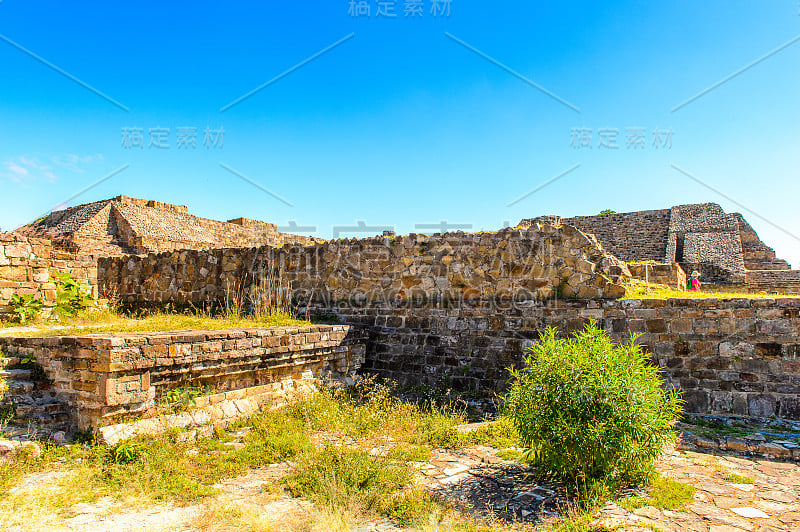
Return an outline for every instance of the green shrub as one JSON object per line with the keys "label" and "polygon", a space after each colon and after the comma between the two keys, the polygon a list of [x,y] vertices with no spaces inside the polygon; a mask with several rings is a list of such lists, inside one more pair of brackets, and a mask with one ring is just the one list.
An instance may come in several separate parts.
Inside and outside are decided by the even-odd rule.
{"label": "green shrub", "polygon": [[35,320],[41,310],[42,306],[41,300],[37,299],[31,294],[13,294],[9,302],[11,309],[11,320],[24,325],[29,321]]}
{"label": "green shrub", "polygon": [[94,301],[88,288],[72,278],[70,273],[56,274],[56,310],[70,316],[76,316],[93,305]]}
{"label": "green shrub", "polygon": [[593,321],[568,340],[557,338],[555,329],[550,328],[541,334],[540,342],[531,346],[522,369],[510,370],[512,377],[506,400],[508,414],[516,428],[523,446],[527,448],[525,456],[542,474],[583,486],[597,479],[610,482],[642,481],[651,470],[654,459],[660,454],[664,445],[674,437],[673,422],[680,412],[682,402],[676,391],[663,389],[658,368],[650,364],[647,355],[636,344],[634,334],[626,344],[615,344]]}

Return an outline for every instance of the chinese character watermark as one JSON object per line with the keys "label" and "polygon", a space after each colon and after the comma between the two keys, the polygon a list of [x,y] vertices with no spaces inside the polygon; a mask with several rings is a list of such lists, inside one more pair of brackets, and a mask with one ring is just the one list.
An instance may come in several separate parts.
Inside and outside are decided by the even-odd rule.
{"label": "chinese character watermark", "polygon": [[289,220],[288,225],[284,226],[277,226],[276,228],[279,232],[296,234],[297,233],[312,233],[317,231],[317,226],[299,226],[295,220]]}
{"label": "chinese character watermark", "polygon": [[394,226],[368,226],[365,221],[357,221],[357,226],[340,226],[336,225],[332,227],[333,239],[338,239],[343,234],[363,233],[374,234],[380,234],[384,231],[394,231]]}
{"label": "chinese character watermark", "polygon": [[[595,144],[595,133],[592,128],[582,127],[573,127],[571,131],[570,146],[575,149],[595,148],[599,150],[620,150],[620,142],[621,129],[608,127],[596,129],[597,140]],[[648,142],[648,131],[645,127],[626,127],[623,132],[625,147],[629,150],[643,150],[647,148]],[[655,149],[672,149],[674,133],[673,128],[663,129],[657,127],[652,130],[650,137],[650,146]]]}
{"label": "chinese character watermark", "polygon": [[414,229],[424,234],[441,233],[445,233],[453,231],[468,231],[473,229],[473,224],[463,224],[449,223],[444,220],[438,223],[418,223],[414,224]]}
{"label": "chinese character watermark", "polygon": [[122,142],[121,144],[123,148],[143,148],[144,139],[143,134],[143,129],[136,127],[122,127]]}
{"label": "chinese character watermark", "polygon": [[[171,128],[157,126],[152,128],[126,127],[121,128],[121,147],[125,149],[139,148],[158,149],[169,149],[173,146],[170,142]],[[175,146],[179,149],[196,149],[198,145],[198,128],[193,126],[175,127]],[[203,132],[202,146],[208,149],[221,149],[224,144],[224,127],[213,129],[208,125]],[[148,137],[145,144],[145,133]]]}
{"label": "chinese character watermark", "polygon": [[451,15],[452,0],[348,0],[347,14],[353,18],[386,18],[391,19],[400,18],[400,12],[403,18],[411,19],[424,18],[426,11],[426,3],[429,7],[427,12],[430,17],[437,18],[447,18]]}

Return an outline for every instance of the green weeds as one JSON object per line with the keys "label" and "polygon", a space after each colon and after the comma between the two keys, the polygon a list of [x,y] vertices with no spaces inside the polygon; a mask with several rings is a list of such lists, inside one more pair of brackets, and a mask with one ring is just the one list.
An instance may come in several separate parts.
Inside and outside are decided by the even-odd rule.
{"label": "green weeds", "polygon": [[646,506],[653,506],[660,509],[679,510],[692,501],[696,489],[690,485],[668,479],[658,475],[652,475],[649,480],[648,485],[648,492],[647,496],[639,497],[631,497],[618,500],[619,504],[630,511]]}
{"label": "green weeds", "polygon": [[729,482],[736,484],[753,484],[753,479],[749,477],[733,473],[727,473],[723,475],[723,479]]}

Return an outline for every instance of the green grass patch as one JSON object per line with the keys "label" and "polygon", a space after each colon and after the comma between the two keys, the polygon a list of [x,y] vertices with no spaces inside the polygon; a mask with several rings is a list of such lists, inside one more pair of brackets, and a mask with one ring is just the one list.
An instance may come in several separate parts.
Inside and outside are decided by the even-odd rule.
{"label": "green grass patch", "polygon": [[723,475],[723,479],[729,482],[737,484],[753,484],[753,479],[749,477],[733,473],[727,473]]}
{"label": "green grass patch", "polygon": [[510,447],[521,446],[519,436],[513,424],[512,420],[507,417],[503,416],[496,421],[487,424],[471,432],[467,433],[461,435],[461,440],[464,444],[471,445],[483,445],[492,447],[498,449],[506,449]]}
{"label": "green grass patch", "polygon": [[[22,450],[0,458],[0,529],[14,529],[31,520],[46,516],[43,526],[73,515],[71,508],[78,502],[92,503],[103,497],[112,497],[121,507],[157,503],[183,505],[203,503],[214,507],[215,484],[224,479],[243,475],[248,468],[288,462],[292,469],[282,480],[264,488],[303,497],[315,502],[321,516],[385,516],[423,531],[493,532],[510,528],[462,514],[437,497],[412,488],[413,470],[410,462],[429,461],[432,448],[482,444],[505,448],[517,445],[517,437],[510,424],[502,420],[464,435],[455,428],[466,420],[461,412],[441,408],[432,403],[406,403],[396,396],[394,387],[369,380],[349,389],[324,390],[279,409],[259,412],[210,437],[194,441],[180,428],[155,436],[137,436],[110,448],[91,442],[58,447],[43,443],[41,457]],[[52,480],[38,481],[35,488],[15,493],[8,492],[31,473],[55,474]],[[326,441],[333,435],[356,447],[315,446],[318,431]],[[226,514],[221,506],[217,517],[238,523],[258,516]],[[387,456],[378,456],[370,449],[388,447]],[[245,435],[232,435],[244,426],[250,428]],[[243,446],[225,445],[237,438]],[[214,530],[212,521],[207,522],[209,530]]]}
{"label": "green grass patch", "polygon": [[800,297],[798,294],[774,294],[742,292],[733,292],[704,289],[697,291],[685,291],[674,289],[664,287],[660,285],[648,285],[642,282],[626,286],[626,294],[620,299],[667,299],[671,298],[690,299],[705,299],[709,298],[724,299],[743,299],[786,298],[795,298]]}
{"label": "green grass patch", "polygon": [[630,511],[646,506],[653,506],[660,509],[681,509],[687,504],[691,502],[696,491],[694,487],[690,485],[665,478],[659,475],[652,475],[649,481],[648,490],[648,495],[643,497],[631,497],[620,499],[619,504]]}
{"label": "green grass patch", "polygon": [[429,522],[430,516],[442,508],[443,504],[439,498],[425,491],[414,489],[393,498],[388,506],[386,514],[400,526],[406,528],[420,525]]}
{"label": "green grass patch", "polygon": [[363,450],[345,449],[329,446],[322,450],[304,456],[297,465],[296,470],[280,481],[295,497],[304,497],[319,504],[351,509],[365,512],[386,513],[391,503],[393,493],[405,487],[412,479],[411,470],[405,465],[382,457],[374,456]]}
{"label": "green grass patch", "polygon": [[522,457],[522,453],[515,449],[507,449],[496,452],[496,456],[505,460],[520,460]]}
{"label": "green grass patch", "polygon": [[426,462],[431,456],[431,451],[428,447],[421,445],[406,444],[391,448],[387,456],[392,459],[409,462]]}
{"label": "green grass patch", "polygon": [[417,445],[446,448],[463,446],[462,435],[454,428],[465,420],[462,412],[442,410],[431,404],[420,405],[403,401],[393,394],[396,390],[394,386],[377,382],[373,379],[363,379],[358,385],[345,389],[323,390],[308,399],[296,402],[288,407],[291,415],[305,422],[310,430],[342,433],[355,438],[370,436],[390,437],[396,441]]}
{"label": "green grass patch", "polygon": [[20,333],[20,336],[62,336],[111,333],[151,332],[193,330],[215,330],[222,329],[310,325],[308,321],[298,319],[287,313],[273,313],[256,317],[239,316],[233,315],[216,317],[206,314],[188,315],[160,312],[141,317],[128,317],[109,311],[98,310],[85,313],[78,317],[62,317],[59,323],[48,326],[44,323],[39,330]]}

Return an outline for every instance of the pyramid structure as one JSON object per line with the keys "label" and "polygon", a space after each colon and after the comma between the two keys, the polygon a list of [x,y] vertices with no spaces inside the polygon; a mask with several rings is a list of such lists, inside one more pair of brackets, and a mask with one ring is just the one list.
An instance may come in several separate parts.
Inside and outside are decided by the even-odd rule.
{"label": "pyramid structure", "polygon": [[229,247],[256,247],[266,245],[279,246],[288,243],[306,245],[322,240],[316,238],[279,232],[274,224],[243,218],[223,222],[200,217],[190,214],[185,206],[121,196],[81,205],[54,212],[31,224],[18,228],[15,232],[25,236],[50,240],[57,247],[71,252],[96,256],[115,256],[170,251],[178,249],[205,249]]}

